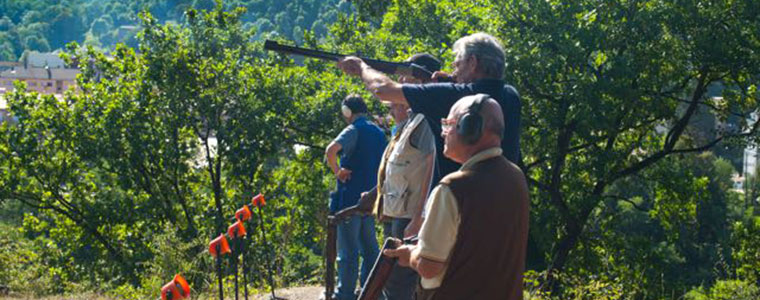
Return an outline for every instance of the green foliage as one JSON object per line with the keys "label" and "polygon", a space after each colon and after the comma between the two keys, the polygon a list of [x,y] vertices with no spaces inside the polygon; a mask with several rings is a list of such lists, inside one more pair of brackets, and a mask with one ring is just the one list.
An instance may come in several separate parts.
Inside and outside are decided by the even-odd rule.
{"label": "green foliage", "polygon": [[747,281],[735,280],[723,280],[718,282],[707,291],[704,288],[700,288],[693,290],[686,294],[684,298],[688,300],[743,300],[758,299],[760,296],[760,289],[758,286]]}
{"label": "green foliage", "polygon": [[591,275],[582,277],[565,274],[557,274],[556,276],[567,288],[563,293],[561,297],[553,296],[551,292],[547,292],[541,285],[542,279],[546,274],[540,274],[534,271],[529,271],[525,273],[525,280],[524,300],[545,300],[562,299],[585,300],[607,300],[632,299],[630,292],[622,282],[621,278],[612,278],[605,276]]}
{"label": "green foliage", "polygon": [[[80,65],[79,91],[58,98],[25,92],[22,86],[6,97],[18,125],[0,124],[0,201],[26,207],[19,244],[32,251],[0,256],[4,267],[17,258],[36,263],[0,269],[1,280],[37,276],[36,293],[46,294],[91,289],[126,298],[155,298],[158,286],[178,271],[186,275],[196,291],[207,293],[213,280],[213,262],[206,252],[206,242],[225,229],[232,213],[259,191],[267,196],[263,222],[252,221],[250,234],[256,244],[245,253],[255,261],[250,276],[264,279],[266,263],[274,264],[278,285],[315,283],[321,275],[327,195],[334,181],[322,162],[322,147],[340,131],[339,100],[352,91],[369,95],[357,80],[344,78],[332,64],[310,59],[297,60],[261,51],[260,37],[296,40],[312,47],[398,61],[418,52],[429,52],[451,63],[451,46],[458,37],[477,31],[491,32],[504,41],[507,54],[507,80],[522,93],[524,171],[530,181],[532,202],[528,270],[526,294],[532,299],[672,299],[687,295],[693,299],[752,296],[756,294],[760,224],[748,202],[732,189],[733,164],[706,150],[758,140],[758,124],[743,117],[756,110],[760,44],[757,1],[570,1],[358,1],[355,15],[342,14],[354,10],[346,1],[148,1],[131,3],[91,1],[81,9],[74,0],[49,11],[39,8],[43,1],[7,1],[0,4],[8,16],[0,19],[0,38],[0,55],[18,56],[20,36],[42,38],[62,25],[88,36],[87,44],[106,46],[129,37],[117,27],[139,23],[137,38],[106,55],[95,47],[71,44],[65,58]],[[699,114],[723,121],[734,115],[731,131],[700,123]],[[0,253],[13,253],[17,244],[0,244]],[[262,247],[261,226],[266,229],[269,247]],[[45,37],[51,48],[60,47],[59,42]],[[370,110],[379,112],[377,101],[371,101]],[[71,16],[97,16],[76,21]],[[134,12],[148,7],[138,18]]]}
{"label": "green foliage", "polygon": [[[380,25],[373,24],[374,13],[368,13],[365,19],[340,18],[332,31],[338,50],[400,60],[417,51],[428,51],[451,62],[449,48],[457,38],[479,30],[494,34],[503,40],[507,54],[507,81],[521,91],[523,103],[523,136],[524,169],[532,187],[530,269],[550,269],[544,287],[557,292],[557,297],[574,296],[573,287],[555,289],[562,280],[554,277],[558,272],[574,278],[608,277],[620,279],[617,283],[634,298],[663,297],[681,294],[692,286],[726,277],[733,269],[728,244],[731,220],[741,197],[730,191],[732,166],[709,155],[693,156],[728,141],[740,145],[758,137],[758,123],[745,118],[757,108],[756,69],[760,62],[754,54],[760,45],[757,34],[748,33],[760,26],[757,19],[745,13],[760,11],[757,1],[720,2],[700,1],[663,2],[547,1],[398,1],[380,10],[384,14]],[[740,116],[733,131],[697,125],[697,112],[725,120],[727,115]],[[702,24],[724,23],[722,28],[708,28]]]}
{"label": "green foliage", "polygon": [[[26,50],[45,52],[64,48],[67,43],[74,42],[96,45],[105,49],[114,49],[117,43],[124,43],[137,48],[136,31],[124,26],[136,26],[140,24],[136,14],[143,11],[149,12],[161,23],[178,23],[186,21],[185,11],[190,8],[201,10],[212,10],[216,5],[214,0],[178,1],[141,0],[137,1],[97,0],[68,0],[62,1],[44,0],[22,1],[13,0],[0,2],[0,33],[6,33],[13,38],[0,40],[0,60],[14,60]],[[305,30],[314,30],[320,38],[327,33],[325,26],[334,22],[338,12],[349,13],[352,7],[346,1],[332,0],[303,0],[283,2],[278,0],[227,0],[222,2],[226,10],[242,6],[248,10],[240,16],[242,24],[259,32],[253,39],[274,35],[300,41]]]}
{"label": "green foliage", "polygon": [[737,274],[739,278],[743,278],[751,282],[758,282],[760,279],[760,234],[760,217],[748,215],[742,221],[738,221],[733,224],[732,240],[733,246],[733,258],[737,267]]}
{"label": "green foliage", "polygon": [[[336,111],[345,94],[334,68],[318,77],[305,69],[325,70],[324,65],[312,63],[304,67],[261,55],[260,45],[248,43],[253,33],[243,29],[240,19],[245,10],[224,11],[220,4],[211,12],[188,11],[188,26],[161,25],[149,14],[143,15],[140,53],[123,45],[116,48],[111,59],[92,47],[80,48],[73,43],[65,59],[80,62],[79,92],[66,94],[63,99],[24,92],[23,85],[7,98],[13,115],[20,120],[16,126],[0,126],[0,167],[3,171],[0,198],[21,202],[35,210],[25,218],[25,231],[31,240],[44,236],[58,244],[66,261],[49,263],[68,266],[61,271],[69,282],[86,282],[100,288],[128,283],[147,290],[122,288],[123,293],[154,294],[154,284],[177,271],[207,273],[211,265],[203,243],[226,228],[228,217],[256,192],[263,192],[270,200],[264,212],[270,248],[250,248],[251,257],[262,263],[273,258],[282,282],[307,281],[317,277],[320,259],[314,254],[324,247],[320,239],[328,188],[322,167],[314,168],[323,150],[310,148],[324,143],[340,129]],[[259,263],[251,270],[254,278],[263,278],[265,264]],[[204,275],[190,275],[191,282],[200,288],[206,281]],[[166,252],[176,243],[186,243],[193,246]],[[293,144],[307,145],[299,154]]]}
{"label": "green foliage", "polygon": [[3,233],[0,237],[0,282],[13,291],[30,294],[44,294],[61,292],[61,274],[58,264],[55,260],[60,258],[59,251],[54,243],[48,239],[29,240],[25,238],[18,229],[7,224],[0,222],[0,229]]}

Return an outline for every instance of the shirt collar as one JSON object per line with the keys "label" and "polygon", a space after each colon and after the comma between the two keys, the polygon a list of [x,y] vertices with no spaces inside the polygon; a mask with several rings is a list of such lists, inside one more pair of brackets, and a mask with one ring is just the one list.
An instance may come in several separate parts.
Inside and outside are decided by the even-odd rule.
{"label": "shirt collar", "polygon": [[400,122],[396,125],[398,129],[404,128],[406,125],[411,119],[411,115],[404,120]]}
{"label": "shirt collar", "polygon": [[493,78],[481,78],[479,79],[474,81],[473,84],[478,85],[503,85],[504,83],[505,82],[501,79]]}
{"label": "shirt collar", "polygon": [[493,147],[482,151],[476,154],[470,158],[461,166],[460,170],[464,170],[472,168],[472,166],[479,162],[483,161],[490,158],[498,156],[502,154],[502,149],[498,147]]}
{"label": "shirt collar", "polygon": [[366,121],[366,116],[363,115],[358,117],[352,122],[352,124],[356,124],[360,122],[361,120],[362,122]]}

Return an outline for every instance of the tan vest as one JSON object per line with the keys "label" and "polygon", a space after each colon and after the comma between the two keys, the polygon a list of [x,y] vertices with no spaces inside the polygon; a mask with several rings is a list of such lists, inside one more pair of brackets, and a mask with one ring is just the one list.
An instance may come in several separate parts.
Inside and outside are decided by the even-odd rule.
{"label": "tan vest", "polygon": [[399,136],[386,148],[381,165],[380,171],[384,170],[386,174],[380,174],[379,178],[383,179],[378,195],[382,195],[383,202],[381,215],[397,218],[412,218],[422,198],[422,192],[421,188],[429,186],[430,181],[424,185],[420,183],[433,166],[425,164],[425,154],[411,145],[410,137],[416,128],[425,120],[423,114],[417,114],[402,128]]}

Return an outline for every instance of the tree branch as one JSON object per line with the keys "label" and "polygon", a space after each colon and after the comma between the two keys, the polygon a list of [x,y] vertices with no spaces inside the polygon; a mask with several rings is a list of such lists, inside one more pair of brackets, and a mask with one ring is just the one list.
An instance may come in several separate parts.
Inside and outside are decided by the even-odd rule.
{"label": "tree branch", "polygon": [[630,199],[617,195],[604,195],[605,198],[609,198],[619,200],[626,202],[630,204],[636,209],[643,212],[647,212],[651,209],[643,207],[639,205]]}
{"label": "tree branch", "polygon": [[684,114],[671,129],[666,136],[666,141],[663,149],[627,168],[615,173],[610,176],[609,182],[613,182],[618,179],[630,175],[639,171],[660,160],[673,151],[674,146],[685,130],[691,118],[694,114],[699,103],[699,101],[706,91],[706,83],[705,81],[707,77],[706,71],[703,67],[702,73],[699,77],[697,87],[692,96],[691,103]]}

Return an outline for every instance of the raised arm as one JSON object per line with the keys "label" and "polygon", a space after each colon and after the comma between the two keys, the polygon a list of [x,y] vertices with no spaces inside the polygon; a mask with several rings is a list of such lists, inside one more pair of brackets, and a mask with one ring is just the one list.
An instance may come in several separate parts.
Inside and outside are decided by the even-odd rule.
{"label": "raised arm", "polygon": [[384,101],[408,104],[402,90],[402,85],[390,78],[385,74],[372,68],[359,58],[354,56],[348,56],[338,62],[338,67],[347,74],[360,77],[364,83],[367,89],[377,96],[380,99]]}

